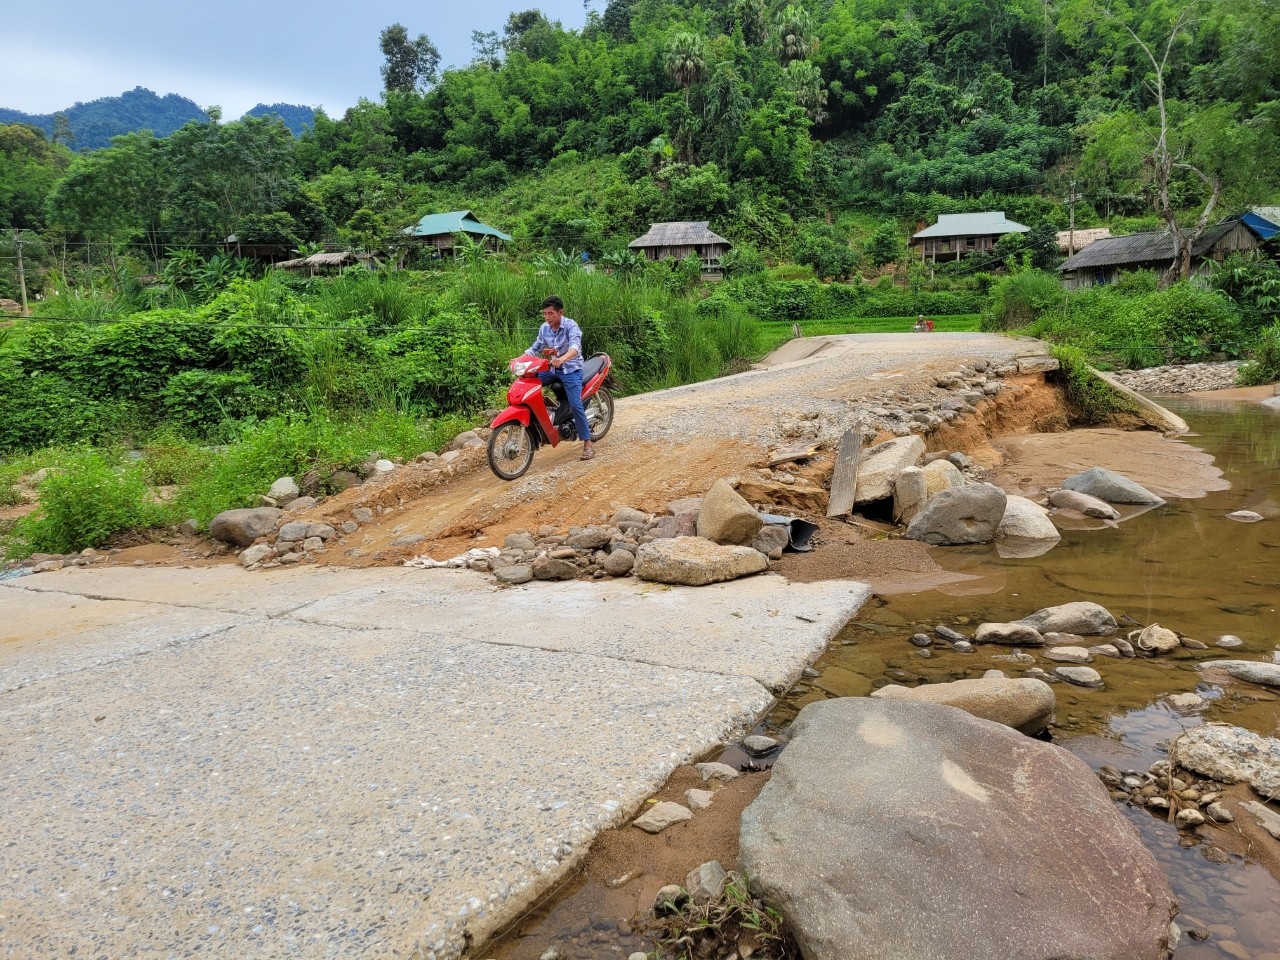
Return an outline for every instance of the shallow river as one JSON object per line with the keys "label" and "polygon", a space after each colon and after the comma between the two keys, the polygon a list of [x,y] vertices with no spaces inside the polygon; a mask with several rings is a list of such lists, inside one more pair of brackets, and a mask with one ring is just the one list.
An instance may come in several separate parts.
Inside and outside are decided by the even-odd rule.
{"label": "shallow river", "polygon": [[[970,634],[978,623],[1013,621],[1045,606],[1086,599],[1103,604],[1123,623],[1159,623],[1210,645],[1205,651],[1180,650],[1170,658],[1121,660],[1098,657],[1092,665],[1104,676],[1105,687],[1096,691],[1057,683],[1058,708],[1052,738],[1096,768],[1105,763],[1140,771],[1164,756],[1167,745],[1184,728],[1217,719],[1270,736],[1280,736],[1280,697],[1244,683],[1224,688],[1205,683],[1195,666],[1200,659],[1280,659],[1280,415],[1254,403],[1174,399],[1163,401],[1191,424],[1190,442],[1212,453],[1231,488],[1196,500],[1176,500],[1110,528],[1065,531],[1058,546],[1036,559],[1001,559],[992,547],[941,548],[934,553],[940,565],[974,578],[926,592],[874,598],[838,636],[814,667],[820,674],[792,689],[761,724],[760,733],[783,732],[804,704],[829,697],[863,696],[887,682],[941,681],[980,676],[993,666],[1019,676],[1018,666],[990,659],[1009,650],[984,646],[968,656],[935,645],[926,659],[907,639],[942,623]],[[1180,926],[1210,935],[1203,943],[1184,935],[1176,960],[1280,960],[1280,884],[1262,867],[1183,834],[1147,812],[1119,804],[1164,869],[1181,907]],[[583,918],[568,917],[567,902],[545,919],[535,938],[540,950],[558,942],[568,958],[581,953]],[[1168,694],[1196,691],[1209,702],[1199,713],[1181,714],[1163,700]],[[598,956],[647,948],[630,937],[605,934],[611,948]],[[1224,518],[1227,512],[1252,509],[1268,519],[1244,525]],[[1244,648],[1226,651],[1213,645],[1223,633],[1243,638]],[[524,957],[509,944],[502,957]]]}

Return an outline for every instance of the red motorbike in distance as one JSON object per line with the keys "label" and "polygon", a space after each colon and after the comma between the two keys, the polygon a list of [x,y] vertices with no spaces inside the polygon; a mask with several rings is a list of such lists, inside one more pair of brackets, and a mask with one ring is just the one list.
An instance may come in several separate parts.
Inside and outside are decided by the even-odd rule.
{"label": "red motorbike in distance", "polygon": [[[488,462],[494,473],[503,480],[515,480],[527,471],[537,448],[545,444],[555,447],[562,440],[579,440],[562,384],[558,380],[549,385],[555,397],[549,405],[537,374],[551,369],[549,359],[525,354],[510,361],[509,367],[516,377],[507,394],[508,407],[492,421],[488,443]],[[603,438],[610,428],[614,414],[614,401],[607,383],[611,370],[611,360],[607,354],[599,354],[584,361],[582,373],[582,398],[593,443]]]}

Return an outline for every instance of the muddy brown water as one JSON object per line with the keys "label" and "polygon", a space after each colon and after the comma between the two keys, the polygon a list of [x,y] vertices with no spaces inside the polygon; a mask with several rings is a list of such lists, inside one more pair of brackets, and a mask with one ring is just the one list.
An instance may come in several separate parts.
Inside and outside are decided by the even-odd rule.
{"label": "muddy brown water", "polygon": [[[1269,736],[1280,736],[1280,696],[1248,684],[1217,685],[1203,680],[1198,661],[1229,658],[1280,660],[1280,414],[1251,403],[1165,397],[1161,400],[1193,427],[1189,441],[1213,454],[1231,488],[1192,500],[1175,500],[1109,528],[1064,530],[1060,544],[1039,558],[1004,559],[990,546],[935,550],[938,564],[972,578],[927,591],[875,597],[840,634],[814,666],[819,674],[795,686],[760,725],[761,732],[781,735],[805,704],[830,697],[863,696],[888,682],[914,683],[978,677],[993,667],[1020,676],[1019,666],[992,658],[1010,651],[986,646],[967,656],[935,644],[926,659],[907,640],[942,623],[969,634],[979,622],[1015,620],[1045,606],[1077,600],[1098,601],[1131,626],[1156,622],[1208,644],[1206,651],[1183,649],[1168,658],[1121,660],[1099,657],[1093,663],[1106,682],[1098,691],[1058,683],[1053,739],[1096,768],[1107,762],[1123,770],[1146,770],[1182,730],[1208,720],[1224,721]],[[1184,935],[1177,960],[1280,960],[1280,881],[1251,858],[1222,852],[1213,842],[1182,834],[1163,820],[1123,803],[1118,805],[1160,863],[1180,904],[1179,925],[1208,937],[1202,941]],[[522,925],[529,942],[523,951],[516,936],[488,954],[509,958],[537,957],[552,944],[567,958],[621,954],[648,948],[621,917],[585,916],[573,903],[605,905],[588,890],[546,908],[542,920]],[[1178,713],[1164,698],[1186,691],[1198,692],[1208,704],[1195,714]],[[1263,514],[1265,521],[1245,525],[1225,518],[1240,508]],[[1244,647],[1227,651],[1213,644],[1224,633],[1241,637]]]}

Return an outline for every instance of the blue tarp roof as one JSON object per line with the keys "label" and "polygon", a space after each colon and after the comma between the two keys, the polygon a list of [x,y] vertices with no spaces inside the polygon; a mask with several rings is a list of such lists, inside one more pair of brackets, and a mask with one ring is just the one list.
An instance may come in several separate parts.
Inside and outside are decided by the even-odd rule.
{"label": "blue tarp roof", "polygon": [[1280,208],[1256,208],[1241,216],[1241,221],[1263,240],[1268,240],[1280,232],[1280,222],[1271,218],[1280,216]]}
{"label": "blue tarp roof", "polygon": [[475,219],[470,211],[464,210],[437,214],[429,214],[423,217],[414,225],[404,229],[403,233],[412,236],[429,236],[461,232],[494,237],[504,241],[510,241],[512,237]]}

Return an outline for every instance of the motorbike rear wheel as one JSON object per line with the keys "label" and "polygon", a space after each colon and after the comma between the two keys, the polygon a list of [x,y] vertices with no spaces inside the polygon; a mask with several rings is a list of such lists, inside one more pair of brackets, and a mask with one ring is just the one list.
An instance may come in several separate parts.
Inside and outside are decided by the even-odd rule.
{"label": "motorbike rear wheel", "polygon": [[518,478],[526,472],[531,464],[534,452],[534,444],[529,429],[517,421],[512,421],[502,425],[490,433],[487,450],[489,464],[492,470],[499,478],[510,481]]}
{"label": "motorbike rear wheel", "polygon": [[614,415],[614,401],[608,387],[601,385],[596,393],[589,398],[584,406],[590,431],[590,439],[593,443],[598,441],[604,437],[610,429]]}

